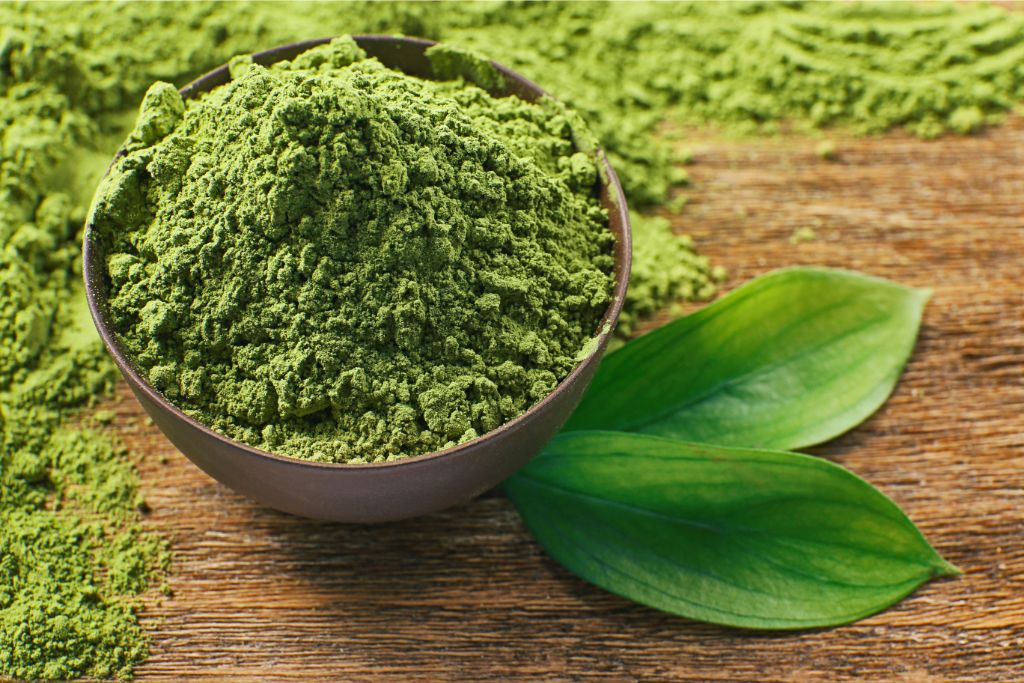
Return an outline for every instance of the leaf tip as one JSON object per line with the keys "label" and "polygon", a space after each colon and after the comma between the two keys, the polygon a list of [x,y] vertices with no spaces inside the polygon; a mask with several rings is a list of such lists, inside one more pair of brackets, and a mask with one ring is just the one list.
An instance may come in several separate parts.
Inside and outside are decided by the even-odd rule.
{"label": "leaf tip", "polygon": [[956,577],[961,576],[965,573],[960,568],[944,559],[945,558],[937,557],[938,561],[933,568],[933,573],[934,577]]}

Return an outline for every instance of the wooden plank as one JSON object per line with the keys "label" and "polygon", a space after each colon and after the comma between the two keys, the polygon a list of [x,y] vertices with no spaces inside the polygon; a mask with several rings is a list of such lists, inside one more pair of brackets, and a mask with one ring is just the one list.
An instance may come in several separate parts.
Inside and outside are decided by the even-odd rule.
{"label": "wooden plank", "polygon": [[[816,450],[871,480],[904,507],[943,554],[966,571],[965,577],[932,583],[896,607],[848,627],[793,634],[757,634],[701,625],[637,606],[578,580],[542,555],[506,499],[495,493],[442,514],[380,527],[343,526],[298,519],[260,508],[205,477],[148,426],[125,388],[115,405],[125,441],[146,455],[142,466],[153,525],[172,536],[177,558],[172,576],[173,598],[149,600],[144,619],[154,634],[152,657],[138,670],[139,680],[334,680],[361,681],[459,680],[844,681],[1024,681],[1024,298],[1020,284],[1024,248],[1024,122],[1016,120],[980,136],[924,142],[898,134],[868,139],[835,138],[839,159],[831,163],[816,157],[814,139],[726,140],[705,134],[687,140],[695,155],[690,204],[676,222],[716,261],[731,269],[730,287],[775,267],[804,263],[853,268],[935,290],[918,348],[894,396],[881,412],[858,430]],[[820,236],[813,242],[791,246],[790,233],[806,225]]]}

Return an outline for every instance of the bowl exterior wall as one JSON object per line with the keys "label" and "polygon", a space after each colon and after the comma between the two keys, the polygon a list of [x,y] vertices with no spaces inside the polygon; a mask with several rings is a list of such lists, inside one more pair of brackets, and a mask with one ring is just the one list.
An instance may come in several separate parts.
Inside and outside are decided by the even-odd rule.
{"label": "bowl exterior wall", "polygon": [[214,479],[268,507],[305,517],[353,523],[380,523],[428,514],[465,502],[496,486],[529,461],[555,435],[579,401],[597,366],[596,361],[551,401],[540,408],[533,419],[438,458],[408,461],[400,467],[314,467],[304,461],[253,457],[249,448],[217,438],[168,412],[134,381],[133,374],[123,373],[141,405],[176,448]]}

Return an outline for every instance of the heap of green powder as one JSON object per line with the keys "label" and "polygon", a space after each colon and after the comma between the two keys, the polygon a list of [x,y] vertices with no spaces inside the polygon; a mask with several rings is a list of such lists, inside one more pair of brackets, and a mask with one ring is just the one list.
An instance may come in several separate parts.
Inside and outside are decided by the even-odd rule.
{"label": "heap of green powder", "polygon": [[[378,462],[432,451],[472,439],[520,415],[549,392],[576,366],[611,299],[613,238],[596,194],[598,178],[595,149],[581,121],[549,97],[532,104],[515,97],[494,97],[467,81],[426,81],[385,67],[344,38],[268,68],[236,62],[233,82],[186,103],[168,83],[150,88],[124,156],[98,190],[92,217],[107,260],[112,321],[130,355],[157,389],[194,417],[234,438],[285,455],[327,462]],[[448,66],[455,54],[438,50]]]}

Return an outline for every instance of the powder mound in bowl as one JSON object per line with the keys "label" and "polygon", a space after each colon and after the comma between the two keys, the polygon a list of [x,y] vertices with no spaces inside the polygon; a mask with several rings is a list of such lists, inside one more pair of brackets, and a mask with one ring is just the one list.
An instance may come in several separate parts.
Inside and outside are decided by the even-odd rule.
{"label": "powder mound in bowl", "polygon": [[381,462],[432,451],[470,440],[511,420],[549,393],[576,366],[611,299],[614,237],[595,193],[598,171],[589,135],[575,115],[550,98],[532,104],[514,97],[497,98],[463,79],[433,82],[405,75],[368,58],[351,39],[339,39],[268,68],[235,59],[230,83],[187,102],[170,85],[158,82],[149,89],[122,156],[97,191],[91,215],[93,234],[106,257],[110,313],[121,344],[151,383],[182,410],[227,436],[282,455],[323,462]]}

